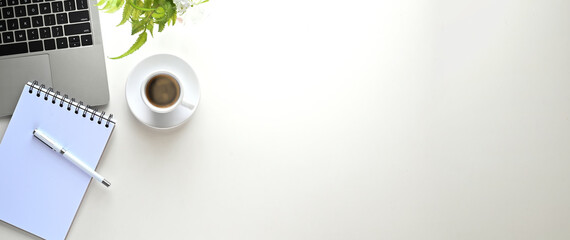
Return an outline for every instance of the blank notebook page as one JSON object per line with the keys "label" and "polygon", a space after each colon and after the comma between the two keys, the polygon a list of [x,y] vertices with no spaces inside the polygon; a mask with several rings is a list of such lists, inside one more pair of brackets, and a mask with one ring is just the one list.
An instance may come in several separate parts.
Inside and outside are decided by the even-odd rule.
{"label": "blank notebook page", "polygon": [[[33,136],[34,129],[40,129],[92,168],[95,170],[115,125],[114,121],[109,123],[109,127],[104,126],[108,121],[103,118],[101,124],[97,123],[99,116],[94,116],[93,122],[90,119],[93,110],[88,111],[85,118],[81,115],[87,108],[81,107],[78,114],[74,113],[78,105],[71,105],[71,110],[67,110],[69,102],[63,102],[64,106],[60,107],[61,98],[56,98],[56,104],[51,103],[55,94],[48,95],[48,100],[43,100],[48,91],[44,88],[40,93],[40,97],[35,96],[40,88],[29,83],[23,90],[14,113],[0,145],[0,219],[12,225],[45,239],[61,239],[65,238],[84,195],[89,184],[91,177],[67,160],[59,153],[52,150]],[[33,93],[28,92],[34,86]]]}

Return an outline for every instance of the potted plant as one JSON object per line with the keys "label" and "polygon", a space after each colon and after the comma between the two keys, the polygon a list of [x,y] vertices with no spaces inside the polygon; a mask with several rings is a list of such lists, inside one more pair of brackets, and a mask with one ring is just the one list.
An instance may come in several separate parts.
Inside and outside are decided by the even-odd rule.
{"label": "potted plant", "polygon": [[154,37],[154,31],[162,32],[166,26],[170,26],[175,24],[179,16],[182,16],[188,9],[207,2],[210,0],[100,0],[97,5],[103,8],[100,9],[109,13],[113,13],[123,8],[122,19],[118,26],[125,24],[127,22],[131,23],[132,35],[138,34],[138,37],[132,46],[123,54],[111,59],[120,59],[133,53],[145,44],[149,33]]}

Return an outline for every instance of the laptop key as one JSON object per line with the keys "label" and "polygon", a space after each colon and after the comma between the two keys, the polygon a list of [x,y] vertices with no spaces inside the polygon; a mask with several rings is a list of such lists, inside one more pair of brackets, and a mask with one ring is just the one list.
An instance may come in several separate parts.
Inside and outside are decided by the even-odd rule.
{"label": "laptop key", "polygon": [[29,45],[29,50],[30,52],[34,52],[43,51],[43,41],[39,40],[40,41],[32,41],[28,43]]}
{"label": "laptop key", "polygon": [[37,4],[30,4],[32,5],[28,5],[27,8],[28,15],[32,16],[34,15],[38,15],[39,13],[39,5]]}
{"label": "laptop key", "polygon": [[15,31],[15,40],[18,42],[27,40],[26,39],[26,34],[24,30],[18,30],[20,31]]}
{"label": "laptop key", "polygon": [[0,7],[3,7],[7,5],[7,1],[5,0],[0,0]]}
{"label": "laptop key", "polygon": [[81,40],[82,46],[86,46],[93,45],[92,38],[92,36],[90,35],[83,35],[82,37],[81,35]]}
{"label": "laptop key", "polygon": [[20,0],[20,4],[27,4],[31,3],[31,0]]}
{"label": "laptop key", "polygon": [[6,31],[7,27],[6,25],[6,21],[4,20],[0,20],[0,32]]}
{"label": "laptop key", "polygon": [[51,3],[53,12],[55,13],[59,12],[63,12],[63,6],[62,2],[56,1],[58,2],[53,2]]}
{"label": "laptop key", "polygon": [[34,16],[36,17],[32,17],[32,26],[35,27],[42,27],[43,25],[43,17],[41,16]]}
{"label": "laptop key", "polygon": [[13,18],[14,16],[14,8],[12,7],[5,7],[7,8],[2,8],[2,16],[4,19]]}
{"label": "laptop key", "polygon": [[67,24],[68,22],[68,18],[67,13],[60,13],[56,15],[57,24]]}
{"label": "laptop key", "polygon": [[75,0],[65,0],[64,3],[64,7],[65,11],[71,11],[76,10]]}
{"label": "laptop key", "polygon": [[46,51],[48,50],[52,50],[56,48],[55,41],[54,39],[46,39],[48,40],[44,40],[44,46]]}
{"label": "laptop key", "polygon": [[19,43],[9,44],[0,45],[0,56],[12,55],[15,54],[27,53],[28,51],[28,44],[24,42]]}
{"label": "laptop key", "polygon": [[73,37],[69,37],[69,46],[73,48],[73,47],[77,47],[81,46],[80,41],[80,40],[79,36],[71,36]]}
{"label": "laptop key", "polygon": [[13,32],[6,32],[2,33],[2,39],[4,43],[7,43],[14,42],[14,37]]}
{"label": "laptop key", "polygon": [[24,29],[32,27],[31,26],[31,21],[29,17],[23,17],[25,18],[20,18],[19,22],[20,24],[20,28]]}
{"label": "laptop key", "polygon": [[58,37],[63,36],[63,31],[61,26],[56,26],[52,27],[52,36],[54,37]]}
{"label": "laptop key", "polygon": [[57,24],[56,23],[56,19],[54,14],[48,14],[50,15],[45,15],[44,18],[44,22],[45,26],[49,26]]}
{"label": "laptop key", "polygon": [[8,4],[9,6],[18,5],[18,0],[7,0],[8,2]]}
{"label": "laptop key", "polygon": [[24,6],[16,6],[14,12],[15,10],[15,16],[18,17],[26,16],[26,7]]}
{"label": "laptop key", "polygon": [[27,30],[27,35],[29,40],[34,40],[39,39],[39,33],[38,29],[31,29]]}
{"label": "laptop key", "polygon": [[90,25],[89,22],[85,22],[87,23],[82,23],[66,25],[64,26],[66,35],[74,35],[86,33],[90,33],[91,31]]}
{"label": "laptop key", "polygon": [[39,4],[39,9],[41,14],[44,14],[51,13],[51,4],[49,3],[43,3]]}
{"label": "laptop key", "polygon": [[77,0],[77,9],[87,9],[89,7],[88,2],[88,0]]}
{"label": "laptop key", "polygon": [[70,12],[69,15],[69,22],[71,23],[80,22],[89,21],[89,12],[86,10],[82,10],[84,11]]}
{"label": "laptop key", "polygon": [[57,48],[60,49],[68,48],[68,43],[67,38],[63,37],[64,38],[57,38],[56,41]]}
{"label": "laptop key", "polygon": [[7,24],[8,30],[15,30],[19,29],[19,27],[18,20],[16,19],[11,19],[7,21]]}
{"label": "laptop key", "polygon": [[39,30],[40,36],[42,39],[47,38],[51,38],[51,31],[49,27],[44,27],[46,28],[40,28]]}

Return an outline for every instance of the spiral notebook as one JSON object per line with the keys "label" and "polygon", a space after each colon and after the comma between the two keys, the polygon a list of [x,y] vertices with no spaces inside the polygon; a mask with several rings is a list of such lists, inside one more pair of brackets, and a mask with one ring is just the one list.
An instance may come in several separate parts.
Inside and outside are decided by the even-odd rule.
{"label": "spiral notebook", "polygon": [[22,92],[15,110],[0,145],[0,220],[44,239],[65,239],[89,184],[91,177],[42,143],[33,137],[33,131],[37,128],[50,135],[93,169],[97,166],[115,125],[112,116],[90,108],[72,98],[41,86],[35,82],[26,84]]}

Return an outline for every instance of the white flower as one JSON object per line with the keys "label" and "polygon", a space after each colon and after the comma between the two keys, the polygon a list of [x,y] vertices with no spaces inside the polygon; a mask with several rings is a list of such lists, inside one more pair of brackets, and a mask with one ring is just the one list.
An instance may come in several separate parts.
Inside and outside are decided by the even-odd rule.
{"label": "white flower", "polygon": [[176,6],[177,8],[177,12],[179,16],[183,15],[187,10],[188,8],[192,7],[196,7],[196,6],[206,2],[209,0],[173,0],[173,2]]}

